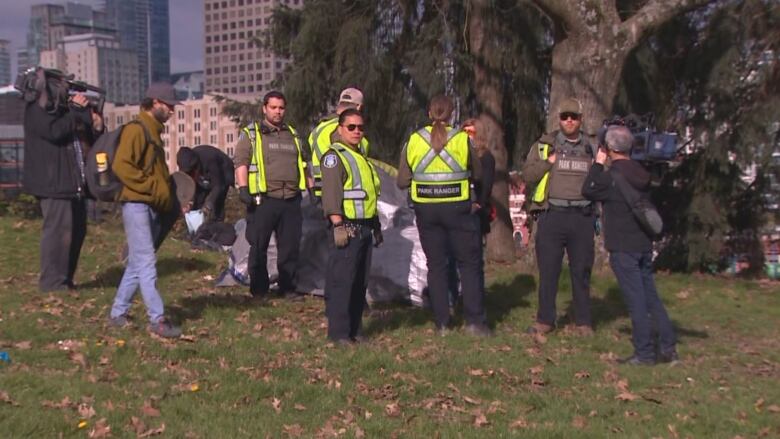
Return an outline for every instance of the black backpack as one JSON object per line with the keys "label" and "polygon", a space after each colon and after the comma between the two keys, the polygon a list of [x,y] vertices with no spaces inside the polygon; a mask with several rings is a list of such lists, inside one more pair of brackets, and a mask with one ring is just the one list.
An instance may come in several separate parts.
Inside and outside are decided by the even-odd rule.
{"label": "black backpack", "polygon": [[650,200],[628,183],[618,169],[612,167],[610,172],[614,182],[619,191],[631,209],[634,216],[637,220],[641,227],[650,238],[657,241],[662,236],[663,228],[663,221],[657,209]]}
{"label": "black backpack", "polygon": [[[98,200],[111,202],[116,201],[122,188],[123,184],[111,169],[123,129],[130,124],[139,124],[143,129],[146,145],[153,144],[150,134],[144,125],[137,120],[133,120],[110,132],[105,133],[99,137],[88,153],[85,166],[85,175],[89,191]],[[144,172],[148,174],[155,162],[154,159]]]}

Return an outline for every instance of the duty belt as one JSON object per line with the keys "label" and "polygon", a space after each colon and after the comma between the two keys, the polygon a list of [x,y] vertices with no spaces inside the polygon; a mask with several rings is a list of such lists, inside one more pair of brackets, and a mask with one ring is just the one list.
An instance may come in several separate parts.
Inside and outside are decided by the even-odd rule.
{"label": "duty belt", "polygon": [[563,199],[549,198],[548,203],[552,208],[552,206],[560,208],[581,208],[586,207],[591,205],[591,201],[587,200],[567,200]]}

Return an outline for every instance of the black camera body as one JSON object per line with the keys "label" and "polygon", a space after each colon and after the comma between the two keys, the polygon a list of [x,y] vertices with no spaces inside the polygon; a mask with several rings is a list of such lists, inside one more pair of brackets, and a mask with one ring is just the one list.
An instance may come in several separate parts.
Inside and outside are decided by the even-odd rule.
{"label": "black camera body", "polygon": [[678,138],[676,133],[666,132],[660,132],[654,128],[654,117],[651,113],[641,116],[630,114],[624,117],[615,116],[610,119],[605,120],[597,135],[599,144],[605,146],[605,135],[610,126],[625,126],[632,132],[634,139],[630,153],[630,157],[634,160],[647,163],[669,163],[676,159],[678,151]]}
{"label": "black camera body", "polygon": [[40,67],[33,67],[19,74],[13,86],[21,92],[23,100],[29,103],[37,101],[43,105],[51,114],[67,108],[70,97],[81,92],[88,100],[88,105],[98,113],[102,114],[106,96],[106,91],[99,87],[75,80],[73,75],[67,75],[59,70]]}

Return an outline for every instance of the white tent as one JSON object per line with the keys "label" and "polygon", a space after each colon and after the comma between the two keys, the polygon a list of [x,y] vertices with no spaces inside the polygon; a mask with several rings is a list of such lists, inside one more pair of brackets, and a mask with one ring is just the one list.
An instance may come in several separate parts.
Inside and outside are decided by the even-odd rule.
{"label": "white tent", "polygon": [[[418,307],[422,305],[423,290],[426,286],[427,272],[426,260],[419,239],[413,210],[408,204],[406,191],[399,190],[395,183],[395,171],[392,167],[375,161],[381,182],[381,192],[378,208],[384,239],[382,246],[374,249],[368,285],[368,296],[371,301],[409,300]],[[296,284],[299,292],[323,296],[328,254],[328,244],[332,238],[320,207],[312,203],[306,194],[302,202],[303,228]],[[236,225],[237,239],[229,253],[229,266],[217,280],[217,286],[248,285],[247,267],[249,246],[245,238],[245,220],[240,220]],[[268,271],[273,283],[277,275],[275,238],[271,239],[268,252]]]}

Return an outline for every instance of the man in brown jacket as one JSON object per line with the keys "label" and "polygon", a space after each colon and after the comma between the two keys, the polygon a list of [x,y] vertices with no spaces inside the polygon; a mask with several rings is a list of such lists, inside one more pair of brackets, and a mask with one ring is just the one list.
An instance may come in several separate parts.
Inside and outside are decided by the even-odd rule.
{"label": "man in brown jacket", "polygon": [[[139,287],[147,310],[150,331],[162,337],[177,338],[181,333],[180,328],[172,325],[165,319],[162,299],[157,289],[156,251],[178,217],[179,209],[175,202],[160,134],[178,102],[175,98],[173,87],[169,84],[157,83],[150,85],[142,102],[138,119],[142,124],[129,124],[123,129],[113,162],[112,169],[124,186],[119,195],[128,247],[127,264],[111,310],[109,322],[111,326],[126,327],[130,325],[128,314],[133,296]],[[151,139],[151,143],[146,142],[147,137]]]}

